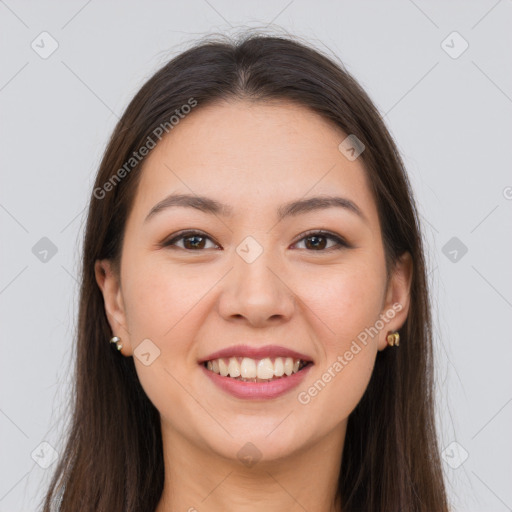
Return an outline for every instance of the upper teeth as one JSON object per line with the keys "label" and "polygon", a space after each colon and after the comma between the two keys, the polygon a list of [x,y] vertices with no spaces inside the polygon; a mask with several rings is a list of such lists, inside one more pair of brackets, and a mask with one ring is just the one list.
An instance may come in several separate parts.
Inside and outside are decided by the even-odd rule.
{"label": "upper teeth", "polygon": [[278,357],[273,360],[268,358],[257,360],[246,357],[242,358],[232,357],[228,359],[223,358],[212,360],[207,362],[207,368],[222,376],[238,377],[247,378],[270,379],[274,377],[280,377],[285,374],[288,376],[299,371],[301,360],[288,357]]}

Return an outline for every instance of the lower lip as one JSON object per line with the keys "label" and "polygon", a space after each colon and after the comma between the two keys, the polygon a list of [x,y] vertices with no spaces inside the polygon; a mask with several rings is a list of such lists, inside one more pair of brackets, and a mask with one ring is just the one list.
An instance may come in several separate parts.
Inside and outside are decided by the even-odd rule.
{"label": "lower lip", "polygon": [[226,392],[238,398],[247,399],[272,399],[280,396],[286,393],[300,384],[314,364],[310,363],[297,373],[268,382],[246,382],[237,380],[233,378],[222,376],[208,369],[201,365],[202,369],[211,380],[216,385]]}

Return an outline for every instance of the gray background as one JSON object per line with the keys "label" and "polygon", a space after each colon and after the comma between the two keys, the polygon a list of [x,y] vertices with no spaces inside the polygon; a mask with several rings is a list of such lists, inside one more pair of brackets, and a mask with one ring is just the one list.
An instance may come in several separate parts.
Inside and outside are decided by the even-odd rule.
{"label": "gray background", "polygon": [[[52,449],[61,450],[67,398],[77,305],[77,283],[85,207],[102,151],[119,115],[144,81],[170,57],[185,48],[193,39],[211,32],[233,33],[243,27],[279,26],[335,53],[366,89],[384,116],[406,162],[423,219],[434,302],[440,442],[449,491],[455,511],[512,511],[512,445],[511,326],[512,300],[512,175],[510,171],[512,136],[512,29],[512,1],[446,2],[436,1],[348,2],[289,0],[249,2],[201,0],[165,2],[105,1],[32,2],[0,0],[0,53],[1,161],[0,218],[2,235],[0,277],[1,334],[0,381],[0,512],[34,511],[52,471]],[[50,51],[53,38],[59,47],[45,59],[39,54]]]}

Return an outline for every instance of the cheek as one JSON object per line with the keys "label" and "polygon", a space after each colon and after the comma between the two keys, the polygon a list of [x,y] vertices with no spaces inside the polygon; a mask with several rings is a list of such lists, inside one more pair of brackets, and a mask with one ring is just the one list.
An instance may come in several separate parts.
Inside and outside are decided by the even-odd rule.
{"label": "cheek", "polygon": [[[377,350],[377,336],[370,329],[379,318],[384,282],[383,277],[377,272],[369,272],[367,267],[357,270],[353,267],[337,274],[324,282],[323,293],[318,292],[309,295],[310,301],[308,305],[322,321],[317,325],[323,334],[318,336],[319,349],[323,353],[312,380],[298,391],[297,400],[308,414],[302,416],[305,422],[304,428],[317,428],[315,423],[320,416],[325,419],[324,429],[334,428],[337,424],[349,416],[360,401],[368,385],[373,371]],[[321,324],[327,325],[329,329],[323,328]],[[324,411],[330,411],[328,416]]]}
{"label": "cheek", "polygon": [[[297,398],[301,412],[302,428],[307,431],[320,428],[327,433],[349,417],[361,400],[370,380],[373,370],[376,352],[375,347],[371,345],[361,346],[359,352],[347,351],[351,354],[349,359],[346,351],[341,351],[329,358],[326,364],[319,368],[314,378],[298,391]],[[321,418],[321,427],[317,426],[319,418]]]}
{"label": "cheek", "polygon": [[147,337],[154,336],[162,341],[172,335],[172,331],[178,329],[183,319],[188,315],[192,315],[201,309],[196,307],[205,293],[216,283],[221,276],[214,271],[206,272],[197,272],[190,268],[176,266],[154,259],[147,259],[131,266],[126,265],[127,286],[123,290],[123,294],[126,298],[125,305],[130,331]]}
{"label": "cheek", "polygon": [[312,381],[307,388],[302,388],[297,400],[312,414],[304,416],[306,422],[314,422],[313,417],[323,416],[323,411],[328,410],[332,412],[325,427],[332,427],[338,422],[348,417],[360,401],[371,378],[377,352],[377,336],[372,328],[379,318],[385,286],[385,267],[375,255],[377,251],[366,258],[362,257],[336,269],[327,271],[324,276],[316,275],[314,292],[307,295],[309,299],[308,305],[329,329],[323,329],[324,336],[319,337],[323,357]]}
{"label": "cheek", "polygon": [[127,321],[131,340],[135,349],[142,340],[149,339],[155,343],[159,351],[158,355],[151,364],[146,366],[135,354],[134,360],[139,380],[146,394],[155,406],[165,418],[173,418],[178,410],[191,412],[197,405],[183,389],[182,385],[190,379],[191,371],[195,371],[197,365],[194,349],[200,327],[204,321],[204,305],[203,296],[222,277],[215,271],[199,273],[191,268],[182,268],[154,258],[125,260],[123,293]]}
{"label": "cheek", "polygon": [[385,285],[385,278],[384,269],[380,267],[379,262],[374,258],[369,262],[361,261],[340,265],[335,268],[331,267],[316,269],[313,273],[309,273],[308,278],[296,287],[299,296],[315,315],[323,326],[320,332],[325,333],[324,344],[324,349],[327,353],[344,351],[357,336],[367,328],[373,325],[378,318],[381,308]]}

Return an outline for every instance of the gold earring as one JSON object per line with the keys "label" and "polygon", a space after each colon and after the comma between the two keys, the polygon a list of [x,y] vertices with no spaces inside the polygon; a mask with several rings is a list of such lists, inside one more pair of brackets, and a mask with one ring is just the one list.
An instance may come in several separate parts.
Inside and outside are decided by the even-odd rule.
{"label": "gold earring", "polygon": [[388,334],[387,338],[387,342],[389,346],[399,346],[399,344],[400,336],[398,332],[394,332],[396,333],[392,333]]}
{"label": "gold earring", "polygon": [[121,340],[119,337],[115,336],[114,336],[110,339],[110,343],[115,343],[117,350],[119,350],[119,352],[122,348]]}

